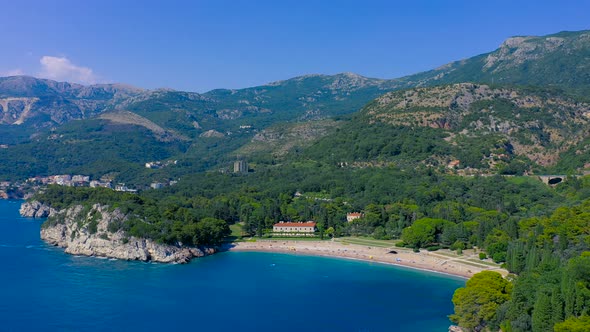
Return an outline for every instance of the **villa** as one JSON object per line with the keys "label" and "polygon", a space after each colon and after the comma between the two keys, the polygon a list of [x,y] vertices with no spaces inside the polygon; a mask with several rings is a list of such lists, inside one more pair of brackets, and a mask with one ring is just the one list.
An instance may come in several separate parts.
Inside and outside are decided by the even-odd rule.
{"label": "villa", "polygon": [[312,221],[304,222],[284,222],[282,221],[273,225],[273,233],[278,234],[291,236],[296,235],[313,235],[315,232],[317,223]]}
{"label": "villa", "polygon": [[354,212],[350,213],[347,213],[346,217],[347,221],[347,222],[351,222],[364,216],[363,215],[363,214],[359,212]]}

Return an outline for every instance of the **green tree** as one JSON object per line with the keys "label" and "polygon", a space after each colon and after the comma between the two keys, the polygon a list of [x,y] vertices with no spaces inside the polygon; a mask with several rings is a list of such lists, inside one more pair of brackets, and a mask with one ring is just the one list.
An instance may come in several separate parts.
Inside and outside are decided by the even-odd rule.
{"label": "green tree", "polygon": [[223,239],[227,236],[232,233],[227,223],[223,220],[212,218],[205,218],[198,223],[197,224],[197,243],[203,245],[220,245]]}
{"label": "green tree", "polygon": [[449,316],[452,321],[465,328],[470,329],[481,329],[488,325],[495,317],[498,307],[503,303],[509,300],[512,288],[512,284],[498,273],[491,271],[484,271],[474,275],[471,279],[467,281],[465,288],[460,288],[456,290],[452,299],[455,309],[455,313]]}
{"label": "green tree", "polygon": [[325,234],[331,238],[334,237],[335,230],[334,227],[329,227],[325,232]]}
{"label": "green tree", "polygon": [[551,298],[543,291],[539,291],[537,294],[537,299],[535,303],[532,315],[532,326],[533,332],[552,332],[553,322],[552,315]]}
{"label": "green tree", "polygon": [[576,317],[571,317],[563,322],[555,324],[554,329],[555,332],[586,332],[590,331],[590,316],[585,315],[578,318]]}
{"label": "green tree", "polygon": [[438,235],[442,234],[445,227],[449,227],[455,224],[443,219],[424,218],[418,220],[411,226],[404,229],[401,237],[403,241],[413,248],[418,248],[427,246],[427,245],[435,243]]}

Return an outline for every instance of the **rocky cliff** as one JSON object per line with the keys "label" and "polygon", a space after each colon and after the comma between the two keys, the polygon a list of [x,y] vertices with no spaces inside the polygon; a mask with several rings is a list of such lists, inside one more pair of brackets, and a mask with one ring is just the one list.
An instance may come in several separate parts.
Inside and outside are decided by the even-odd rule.
{"label": "rocky cliff", "polygon": [[[495,153],[508,156],[522,156],[541,166],[552,166],[560,162],[560,154],[570,149],[580,150],[579,154],[584,153],[584,146],[575,147],[580,143],[587,139],[590,128],[590,103],[582,102],[555,91],[539,89],[528,89],[504,86],[491,86],[483,84],[462,83],[456,84],[391,92],[379,97],[362,111],[370,123],[380,122],[396,126],[413,127],[429,127],[442,130],[450,135],[446,138],[451,144],[468,149],[478,140],[484,142],[483,146],[493,150],[500,146],[500,150]],[[489,154],[482,156],[482,163],[489,159]],[[499,140],[504,143],[498,145]]]}
{"label": "rocky cliff", "polygon": [[[79,255],[107,257],[128,260],[150,261],[168,263],[187,263],[194,257],[201,257],[214,252],[214,249],[204,249],[160,244],[148,239],[129,237],[121,230],[111,231],[119,227],[109,227],[109,225],[119,225],[127,217],[117,209],[112,210],[105,206],[97,204],[89,208],[78,205],[70,208],[58,211],[53,210],[49,215],[48,220],[42,225],[41,238],[48,243],[64,248],[66,253]],[[24,203],[20,213],[29,213],[34,210],[32,203]]]}
{"label": "rocky cliff", "polygon": [[41,203],[37,201],[29,201],[31,202],[26,202],[21,205],[20,212],[21,216],[25,217],[38,218],[46,218],[56,214],[57,212],[56,210],[51,208],[48,206]]}

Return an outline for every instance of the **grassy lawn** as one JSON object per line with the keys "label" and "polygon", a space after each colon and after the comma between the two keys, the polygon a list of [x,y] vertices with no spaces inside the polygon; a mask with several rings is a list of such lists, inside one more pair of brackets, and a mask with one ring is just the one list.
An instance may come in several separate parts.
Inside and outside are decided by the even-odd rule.
{"label": "grassy lawn", "polygon": [[296,236],[290,237],[280,237],[274,236],[270,238],[257,238],[257,240],[262,241],[274,241],[278,240],[287,241],[291,240],[293,241],[325,241],[330,239],[326,237],[324,240],[322,240],[318,237],[294,237]]}
{"label": "grassy lawn", "polygon": [[335,240],[344,244],[352,244],[370,246],[377,247],[381,247],[385,248],[394,247],[399,240],[378,240],[370,238],[362,237],[344,237],[340,238],[335,238]]}
{"label": "grassy lawn", "polygon": [[[457,262],[459,262],[463,264],[480,268],[482,268],[489,267],[483,264],[476,263],[468,260],[457,260]],[[492,266],[495,267],[499,268],[500,267],[496,265]],[[451,262],[450,262],[451,264],[453,263]]]}
{"label": "grassy lawn", "polygon": [[438,251],[434,251],[430,253],[436,255],[445,256],[450,258],[454,258],[461,257],[455,253],[450,252],[446,252],[439,250]]}
{"label": "grassy lawn", "polygon": [[229,226],[230,230],[231,230],[231,234],[227,237],[225,239],[226,242],[230,242],[241,241],[242,239],[242,228],[241,224],[237,223]]}
{"label": "grassy lawn", "polygon": [[480,264],[489,266],[494,267],[500,267],[500,264],[495,263],[487,261],[477,260],[473,259],[469,259],[469,261],[475,262]]}
{"label": "grassy lawn", "polygon": [[238,223],[237,223],[229,226],[231,231],[231,235],[229,236],[241,237],[242,237],[242,225]]}

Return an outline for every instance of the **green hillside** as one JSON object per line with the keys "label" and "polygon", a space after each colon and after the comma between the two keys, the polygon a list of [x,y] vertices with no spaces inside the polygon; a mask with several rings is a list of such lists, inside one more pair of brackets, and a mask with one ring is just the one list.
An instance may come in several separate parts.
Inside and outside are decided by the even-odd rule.
{"label": "green hillside", "polygon": [[[412,167],[418,164],[441,169],[458,160],[457,170],[467,173],[480,172],[519,174],[527,171],[576,172],[588,165],[587,105],[581,95],[589,85],[589,31],[579,31],[536,37],[516,37],[508,39],[495,51],[452,63],[434,70],[392,80],[375,79],[349,73],[333,75],[308,75],[241,90],[215,90],[202,94],[169,90],[147,91],[117,84],[85,86],[21,76],[0,78],[0,144],[9,144],[0,153],[7,162],[0,169],[0,178],[13,178],[77,171],[94,175],[111,167],[97,167],[101,162],[119,165],[121,174],[147,161],[171,158],[180,160],[184,166],[162,177],[176,176],[209,169],[226,168],[238,155],[258,162],[272,163],[274,159],[299,158],[327,161],[355,167],[395,165]],[[427,88],[414,88],[461,82],[489,82],[494,84],[461,84]],[[134,171],[135,177],[124,177],[128,181],[144,182],[143,173]],[[516,84],[543,88],[517,88]],[[88,150],[99,151],[93,156],[86,156]]]}
{"label": "green hillside", "polygon": [[521,174],[526,171],[549,169],[557,171],[575,171],[574,167],[590,160],[589,154],[575,154],[580,161],[576,164],[561,163],[561,156],[567,157],[571,150],[586,141],[590,124],[588,117],[590,105],[565,96],[561,93],[548,90],[472,84],[456,84],[429,88],[419,88],[385,94],[369,104],[361,111],[331,134],[317,141],[301,156],[315,160],[324,160],[356,167],[385,165],[389,163],[400,166],[421,164],[433,167],[446,168],[451,160],[460,162],[454,168],[464,172],[488,172],[506,174]]}
{"label": "green hillside", "polygon": [[510,38],[503,42],[497,50],[470,58],[453,62],[430,71],[407,76],[397,80],[400,87],[427,86],[452,83],[470,82],[527,85],[549,87],[557,87],[581,95],[586,95],[590,90],[590,30],[571,32],[567,31],[544,36],[522,36]]}

